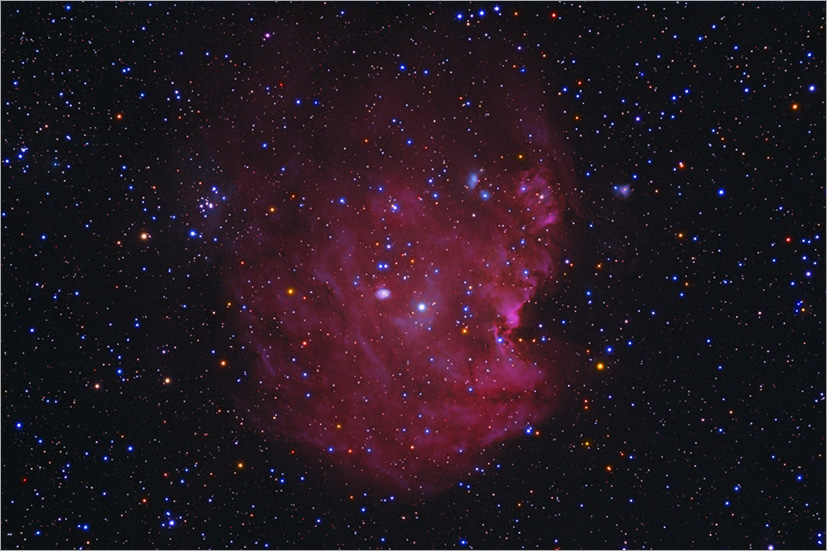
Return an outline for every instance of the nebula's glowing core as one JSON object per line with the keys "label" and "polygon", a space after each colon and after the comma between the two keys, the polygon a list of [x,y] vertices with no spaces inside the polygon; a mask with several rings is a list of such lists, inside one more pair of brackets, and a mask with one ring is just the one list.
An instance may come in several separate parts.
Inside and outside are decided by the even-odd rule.
{"label": "nebula's glowing core", "polygon": [[564,208],[564,169],[549,143],[544,106],[519,89],[522,99],[494,85],[478,91],[473,108],[463,109],[464,100],[448,82],[428,88],[394,86],[384,99],[352,102],[283,142],[285,148],[308,156],[272,162],[272,170],[251,169],[238,179],[239,199],[246,208],[245,227],[234,247],[236,257],[227,279],[242,313],[240,329],[257,358],[242,398],[260,430],[295,440],[393,490],[435,491],[463,477],[484,449],[504,439],[519,436],[547,418],[554,406],[551,380],[558,366],[532,352],[530,342],[523,342],[521,309],[554,274]]}

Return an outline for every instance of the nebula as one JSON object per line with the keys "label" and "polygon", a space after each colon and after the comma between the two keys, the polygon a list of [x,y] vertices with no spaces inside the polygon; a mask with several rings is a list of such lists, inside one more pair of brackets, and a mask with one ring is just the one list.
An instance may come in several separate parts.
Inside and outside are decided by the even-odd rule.
{"label": "nebula", "polygon": [[298,442],[384,488],[430,494],[456,482],[492,444],[529,433],[555,410],[554,376],[566,366],[532,350],[532,344],[520,336],[528,327],[523,308],[554,278],[572,184],[570,161],[555,143],[542,96],[507,68],[490,69],[482,84],[466,65],[432,79],[412,63],[401,78],[393,69],[377,73],[371,81],[339,91],[327,110],[316,113],[299,101],[259,105],[268,120],[303,119],[300,128],[268,137],[260,159],[238,171],[235,201],[244,213],[227,272],[227,284],[240,311],[238,330],[255,357],[240,398],[260,431]]}

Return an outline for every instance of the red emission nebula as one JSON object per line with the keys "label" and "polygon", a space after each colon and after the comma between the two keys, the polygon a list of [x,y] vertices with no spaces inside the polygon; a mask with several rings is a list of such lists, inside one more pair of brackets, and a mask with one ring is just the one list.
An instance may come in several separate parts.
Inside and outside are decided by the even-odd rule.
{"label": "red emission nebula", "polygon": [[[314,101],[309,82],[283,93],[283,101],[260,105],[258,120],[273,120],[274,133],[255,145],[262,155],[238,171],[235,200],[244,210],[226,281],[239,309],[238,329],[256,360],[246,368],[250,377],[238,396],[255,427],[266,434],[296,442],[343,468],[343,474],[390,491],[432,494],[461,480],[493,445],[529,433],[555,410],[555,376],[567,368],[552,334],[539,346],[536,319],[530,321],[523,306],[552,288],[560,258],[572,185],[570,164],[548,128],[548,109],[525,77],[508,68],[482,68],[470,63],[436,80],[415,66],[388,69],[331,97]],[[288,119],[293,129],[282,130],[276,122]]]}

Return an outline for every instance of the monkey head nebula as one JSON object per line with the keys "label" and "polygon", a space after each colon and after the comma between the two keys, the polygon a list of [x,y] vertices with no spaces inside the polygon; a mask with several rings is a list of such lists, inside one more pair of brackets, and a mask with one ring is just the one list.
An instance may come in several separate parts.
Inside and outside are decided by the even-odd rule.
{"label": "monkey head nebula", "polygon": [[538,322],[526,315],[525,305],[552,288],[564,239],[568,202],[573,190],[571,164],[548,126],[548,107],[535,87],[513,68],[465,60],[459,64],[426,71],[423,62],[376,71],[370,79],[347,83],[345,67],[335,93],[314,100],[312,79],[256,107],[259,126],[270,124],[255,157],[235,177],[236,200],[242,207],[240,230],[228,262],[227,283],[239,312],[237,329],[254,359],[238,395],[255,427],[264,433],[303,444],[348,472],[385,489],[429,494],[455,483],[472,468],[482,452],[507,439],[523,437],[552,414],[556,399],[554,380],[567,366],[555,353],[554,337],[532,338]]}

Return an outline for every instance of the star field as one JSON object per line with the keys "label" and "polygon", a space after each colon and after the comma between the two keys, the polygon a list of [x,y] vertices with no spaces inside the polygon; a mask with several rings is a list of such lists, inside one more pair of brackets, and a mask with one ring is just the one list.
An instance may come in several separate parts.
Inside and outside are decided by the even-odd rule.
{"label": "star field", "polygon": [[824,548],[825,516],[825,201],[825,12],[823,4],[305,3],[286,5],[219,3],[3,3],[2,8],[2,544],[4,548]]}

